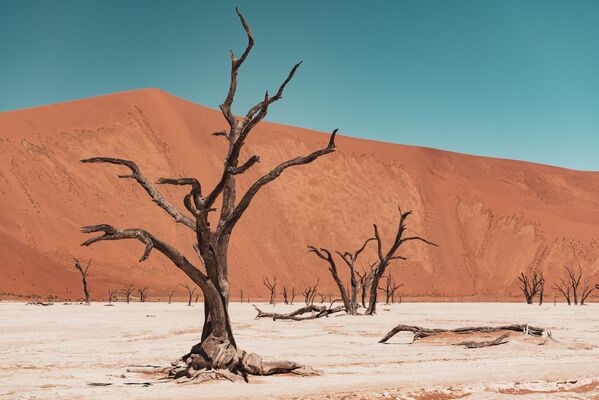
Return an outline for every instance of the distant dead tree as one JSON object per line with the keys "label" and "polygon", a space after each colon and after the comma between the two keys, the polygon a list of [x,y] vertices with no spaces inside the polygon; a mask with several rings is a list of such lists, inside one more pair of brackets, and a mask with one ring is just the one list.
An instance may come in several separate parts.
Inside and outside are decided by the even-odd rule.
{"label": "distant dead tree", "polygon": [[146,287],[142,288],[139,288],[137,289],[139,294],[139,301],[141,302],[145,302],[146,300],[146,299],[148,288]]}
{"label": "distant dead tree", "polygon": [[318,278],[315,284],[311,286],[306,287],[302,292],[306,306],[313,305],[316,294],[318,289],[319,283],[319,278]]}
{"label": "distant dead tree", "polygon": [[287,289],[286,287],[283,287],[283,292],[284,304],[289,304],[288,294]]}
{"label": "distant dead tree", "polygon": [[108,289],[108,303],[112,303],[113,300],[116,300],[117,289]]}
{"label": "distant dead tree", "polygon": [[276,276],[274,276],[272,282],[270,281],[268,277],[263,277],[263,282],[264,286],[268,288],[270,293],[270,299],[269,304],[275,305],[276,301],[276,287],[278,282]]}
{"label": "distant dead tree", "polygon": [[544,283],[545,281],[542,272],[538,272],[534,270],[526,274],[522,271],[518,277],[518,279],[520,282],[520,288],[525,298],[526,304],[533,304],[534,296],[540,293],[540,304],[542,304],[543,297]]}
{"label": "distant dead tree", "polygon": [[363,308],[366,308],[366,301],[367,293],[373,278],[375,269],[376,263],[370,263],[368,268],[362,271],[356,270],[356,274],[358,277],[360,289],[361,304]]}
{"label": "distant dead tree", "polygon": [[188,291],[188,306],[191,306],[194,293],[196,292],[197,288],[192,285],[185,283],[187,284],[179,284]]}
{"label": "distant dead tree", "polygon": [[296,288],[294,287],[292,287],[291,293],[290,304],[294,304],[294,302],[296,294]]}
{"label": "distant dead tree", "polygon": [[80,263],[78,259],[74,258],[75,267],[80,273],[82,278],[82,282],[84,295],[84,300],[86,304],[90,304],[90,294],[87,283],[87,278],[88,270],[90,266],[91,262],[91,260],[88,261],[86,266],[83,268]]}
{"label": "distant dead tree", "polygon": [[243,294],[243,290],[241,287],[240,292],[240,303],[243,303],[243,297],[244,299]]}
{"label": "distant dead tree", "polygon": [[401,287],[404,285],[402,284],[396,284],[394,280],[390,275],[389,275],[384,276],[384,277],[386,281],[384,286],[379,288],[381,290],[385,293],[386,302],[384,303],[387,305],[393,303],[394,303],[394,299],[396,291]]}
{"label": "distant dead tree", "polygon": [[403,212],[399,209],[400,217],[398,227],[394,241],[388,251],[384,254],[382,240],[380,236],[379,230],[376,224],[373,225],[375,238],[377,243],[377,252],[379,260],[375,268],[373,278],[371,284],[370,298],[368,307],[365,314],[370,316],[376,312],[376,305],[379,281],[392,261],[398,259],[405,260],[406,258],[402,256],[395,255],[396,253],[403,244],[410,241],[420,241],[429,245],[436,246],[438,245],[419,236],[404,237],[405,231],[407,230],[406,221],[408,217],[412,214],[412,211]]}
{"label": "distant dead tree", "polygon": [[584,278],[584,272],[580,263],[577,270],[571,267],[567,266],[564,267],[566,273],[566,277],[561,279],[559,283],[554,286],[554,289],[558,290],[566,300],[569,306],[573,303],[576,305],[584,305],[587,298],[594,290],[597,286],[593,287],[588,278]]}
{"label": "distant dead tree", "polygon": [[168,288],[167,290],[168,300],[168,304],[171,304],[173,296],[174,296],[175,290],[177,288]]}
{"label": "distant dead tree", "polygon": [[199,299],[200,295],[198,292],[195,297],[195,301],[193,302],[197,303]]}
{"label": "distant dead tree", "polygon": [[132,284],[131,284],[128,286],[124,287],[123,291],[125,296],[126,302],[126,303],[130,303],[131,298],[134,291],[135,290]]}
{"label": "distant dead tree", "polygon": [[[197,257],[195,265],[177,249],[146,230],[138,228],[121,229],[105,224],[82,227],[82,233],[99,233],[99,235],[82,242],[83,247],[102,241],[123,240],[137,240],[145,245],[145,250],[139,261],[147,260],[152,250],[156,250],[171,260],[174,265],[185,273],[203,291],[204,305],[204,323],[200,342],[191,348],[190,352],[181,357],[178,364],[170,370],[171,376],[177,378],[184,376],[205,377],[209,370],[227,369],[242,375],[268,375],[293,371],[300,373],[302,365],[289,361],[263,362],[261,357],[255,354],[250,355],[238,348],[232,332],[228,309],[230,294],[228,259],[228,247],[233,230],[259,191],[291,167],[308,164],[319,158],[335,151],[335,138],[337,130],[333,132],[325,146],[307,155],[296,157],[281,163],[249,185],[245,193],[239,193],[236,179],[261,161],[258,155],[252,155],[245,161],[240,161],[242,150],[253,128],[265,118],[271,105],[282,98],[284,90],[301,64],[296,64],[273,96],[268,93],[244,115],[234,114],[232,107],[237,87],[238,72],[254,45],[253,35],[244,17],[236,10],[248,38],[247,47],[238,59],[231,50],[231,64],[230,83],[227,95],[220,109],[228,125],[227,129],[212,134],[228,144],[221,176],[217,178],[215,187],[206,195],[199,180],[192,178],[159,178],[158,184],[182,186],[190,189],[182,201],[189,214],[183,214],[160,193],[152,183],[145,177],[137,164],[129,160],[106,157],[95,157],[82,160],[83,163],[108,163],[128,168],[131,172],[118,177],[135,180],[148,193],[152,200],[178,223],[189,229],[195,241],[194,247]],[[212,223],[209,217],[211,212],[218,212]],[[218,210],[214,207],[220,197]]]}

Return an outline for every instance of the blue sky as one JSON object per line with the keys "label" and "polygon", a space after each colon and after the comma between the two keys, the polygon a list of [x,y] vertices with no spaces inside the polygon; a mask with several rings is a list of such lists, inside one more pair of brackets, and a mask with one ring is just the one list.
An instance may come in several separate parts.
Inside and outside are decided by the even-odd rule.
{"label": "blue sky", "polygon": [[0,112],[138,88],[157,87],[189,100],[216,108],[225,97],[229,71],[228,48],[242,52],[246,38],[233,10],[238,4],[254,30],[257,46],[241,72],[235,112],[242,112],[261,97],[266,89],[274,90],[296,61],[305,60],[281,102],[271,108],[268,120],[326,131],[339,126],[343,134],[384,141],[433,147],[473,154],[525,160],[585,170],[599,170],[599,1],[507,0],[323,1],[224,1],[58,0],[54,1],[0,0]]}

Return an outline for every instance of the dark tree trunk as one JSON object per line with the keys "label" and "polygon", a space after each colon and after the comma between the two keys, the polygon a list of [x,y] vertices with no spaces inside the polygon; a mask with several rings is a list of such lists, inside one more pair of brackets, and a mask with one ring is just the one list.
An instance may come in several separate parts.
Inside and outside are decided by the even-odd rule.
{"label": "dark tree trunk", "polygon": [[400,210],[400,218],[398,228],[395,239],[391,247],[386,254],[383,253],[382,246],[382,242],[377,225],[374,225],[374,232],[377,243],[377,250],[379,261],[375,269],[370,290],[370,299],[366,314],[371,315],[376,313],[376,307],[379,284],[381,279],[391,262],[398,259],[405,260],[405,257],[395,255],[401,245],[406,242],[416,240],[430,245],[437,246],[436,244],[418,236],[408,237],[404,237],[404,234],[407,228],[406,225],[406,219],[411,215],[412,211],[402,212]]}
{"label": "dark tree trunk", "polygon": [[91,259],[90,262],[89,260],[85,268],[82,267],[78,259],[74,259],[75,264],[75,268],[80,272],[82,278],[82,282],[84,295],[84,300],[86,304],[90,304],[90,294],[87,283],[87,274],[91,263]]}
{"label": "dark tree trunk", "polygon": [[[200,343],[196,344],[171,371],[173,378],[197,376],[196,371],[226,369],[244,376],[248,374],[265,375],[295,371],[302,366],[288,361],[267,362],[257,355],[247,353],[237,348],[232,332],[228,309],[230,294],[227,257],[230,234],[256,195],[264,186],[273,181],[289,168],[310,163],[320,157],[334,152],[336,131],[334,130],[326,146],[307,155],[294,158],[279,164],[257,180],[237,199],[236,176],[244,173],[261,160],[258,155],[251,156],[244,162],[240,162],[240,156],[248,136],[255,126],[265,118],[270,105],[281,99],[285,88],[301,64],[296,64],[273,96],[266,93],[263,99],[249,110],[245,116],[235,116],[231,110],[236,91],[238,70],[246,59],[254,44],[253,35],[244,17],[236,10],[248,38],[248,45],[239,59],[231,51],[231,70],[229,90],[220,108],[229,128],[212,134],[218,137],[223,137],[228,143],[222,174],[214,188],[206,195],[202,193],[202,186],[196,178],[159,178],[158,184],[174,185],[191,188],[182,201],[188,214],[183,214],[164,197],[142,174],[139,167],[133,161],[106,157],[98,157],[81,160],[85,163],[109,163],[127,167],[132,173],[118,177],[135,180],[148,193],[152,200],[176,221],[191,230],[196,240],[194,247],[197,257],[197,263],[203,265],[203,269],[195,265],[175,248],[142,228],[118,229],[110,225],[95,225],[82,228],[83,233],[102,233],[81,243],[87,246],[103,240],[116,240],[131,239],[141,241],[146,247],[140,261],[146,260],[154,249],[160,252],[189,277],[202,291],[204,300],[204,324]],[[216,224],[212,227],[208,214],[217,211],[214,206],[218,198],[222,199]],[[192,305],[190,293],[188,304]],[[275,301],[272,291],[271,300]]]}

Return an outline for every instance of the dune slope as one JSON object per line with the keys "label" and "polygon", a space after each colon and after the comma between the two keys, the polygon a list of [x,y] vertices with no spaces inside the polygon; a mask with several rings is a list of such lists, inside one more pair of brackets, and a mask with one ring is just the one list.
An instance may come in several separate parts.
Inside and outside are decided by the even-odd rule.
{"label": "dune slope", "polygon": [[[277,275],[281,286],[302,288],[320,278],[320,292],[333,292],[334,285],[323,263],[305,250],[308,244],[351,251],[372,234],[372,223],[377,223],[389,244],[398,220],[397,206],[415,211],[408,228],[440,244],[438,249],[410,243],[401,253],[409,259],[392,267],[395,278],[405,283],[403,290],[405,296],[499,298],[518,294],[517,273],[534,266],[544,270],[550,287],[562,273],[563,265],[582,265],[593,282],[599,281],[599,172],[582,172],[523,162],[479,157],[423,148],[338,137],[338,151],[311,164],[291,170],[260,192],[233,234],[230,256],[232,290],[235,296],[243,286],[245,295],[255,298],[267,296],[261,277]],[[164,296],[167,287],[186,281],[184,276],[156,251],[146,263],[137,263],[144,247],[136,242],[103,242],[88,249],[78,246],[87,236],[79,232],[79,226],[106,223],[123,228],[142,227],[184,250],[191,260],[194,256],[188,231],[170,220],[133,181],[116,177],[125,171],[116,166],[79,164],[78,159],[93,156],[111,156],[135,160],[148,178],[196,176],[206,189],[215,185],[226,149],[223,140],[210,134],[226,126],[219,112],[186,101],[155,89],[148,89],[0,114],[0,292],[81,297],[78,272],[73,268],[72,257],[93,259],[90,275],[91,297],[106,298],[108,287],[117,288],[129,283],[150,287],[150,296]],[[240,179],[242,190],[279,162],[323,146],[328,139],[326,134],[265,122],[252,134],[242,159],[258,153],[262,161]],[[172,203],[180,205],[184,190],[164,189]],[[374,260],[374,246],[362,261]]]}

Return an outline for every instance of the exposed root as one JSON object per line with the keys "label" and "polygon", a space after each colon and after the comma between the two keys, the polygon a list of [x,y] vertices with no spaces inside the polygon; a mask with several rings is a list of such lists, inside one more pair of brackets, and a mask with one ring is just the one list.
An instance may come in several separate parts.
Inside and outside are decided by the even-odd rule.
{"label": "exposed root", "polygon": [[492,327],[485,326],[481,327],[465,327],[447,330],[448,329],[432,329],[415,326],[400,324],[387,333],[387,335],[378,342],[381,343],[385,343],[396,334],[400,332],[410,332],[414,333],[413,341],[431,336],[449,332],[459,334],[484,333],[489,333],[505,331],[511,331],[520,332],[527,335],[541,337],[545,329],[531,326],[527,324],[517,324]]}
{"label": "exposed root", "polygon": [[332,307],[333,302],[330,307],[311,305],[306,306],[287,314],[262,312],[256,305],[252,304],[258,313],[257,318],[271,318],[274,320],[287,320],[300,321],[327,317],[332,314],[345,311],[345,307],[342,306]]}

